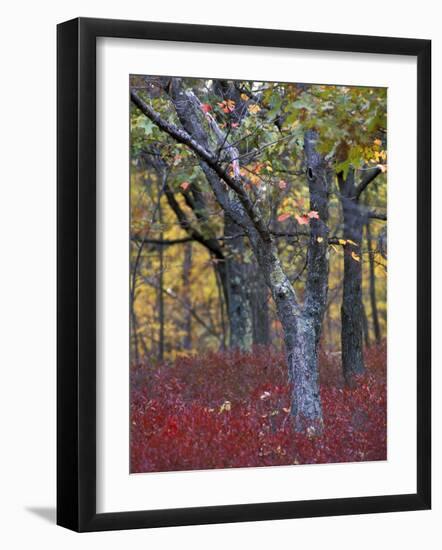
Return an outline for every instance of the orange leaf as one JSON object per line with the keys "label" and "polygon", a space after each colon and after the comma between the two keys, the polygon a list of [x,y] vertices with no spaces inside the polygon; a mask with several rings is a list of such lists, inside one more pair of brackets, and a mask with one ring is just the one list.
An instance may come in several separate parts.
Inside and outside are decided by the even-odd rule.
{"label": "orange leaf", "polygon": [[248,106],[248,109],[250,113],[254,114],[258,113],[261,109],[259,105],[255,104],[252,104]]}
{"label": "orange leaf", "polygon": [[224,113],[228,113],[234,111],[235,107],[235,101],[228,99],[229,100],[225,100],[222,102],[218,103],[219,107],[221,108]]}

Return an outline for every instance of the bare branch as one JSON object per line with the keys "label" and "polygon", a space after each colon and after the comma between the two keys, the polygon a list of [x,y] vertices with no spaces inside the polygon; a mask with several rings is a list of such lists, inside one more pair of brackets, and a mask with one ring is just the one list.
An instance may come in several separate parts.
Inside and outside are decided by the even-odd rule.
{"label": "bare branch", "polygon": [[368,218],[381,220],[386,221],[387,221],[387,215],[388,214],[373,210],[368,212]]}
{"label": "bare branch", "polygon": [[366,171],[361,180],[355,191],[355,197],[357,201],[362,193],[366,188],[377,176],[383,172],[382,168],[379,166],[378,166]]}
{"label": "bare branch", "polygon": [[260,214],[254,206],[243,186],[240,178],[231,177],[217,161],[213,153],[205,149],[184,130],[165,120],[149,105],[142,100],[137,93],[131,90],[131,100],[138,109],[161,129],[177,141],[187,146],[215,172],[236,194],[241,204],[261,238],[266,242],[271,242],[271,237]]}

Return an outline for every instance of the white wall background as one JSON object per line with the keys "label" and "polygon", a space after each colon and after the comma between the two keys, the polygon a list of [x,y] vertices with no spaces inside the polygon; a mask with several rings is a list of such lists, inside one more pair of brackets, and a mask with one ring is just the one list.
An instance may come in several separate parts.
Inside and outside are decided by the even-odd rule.
{"label": "white wall background", "polygon": [[436,161],[433,173],[433,280],[442,278],[440,254],[441,220],[438,206],[442,201],[438,155],[441,150],[442,42],[438,2],[429,0],[394,2],[356,2],[352,0],[317,0],[313,3],[274,1],[270,3],[224,0],[213,2],[199,0],[158,2],[148,1],[81,0],[60,2],[26,1],[5,4],[2,10],[0,112],[0,238],[0,318],[2,382],[0,386],[0,515],[1,521],[0,542],[6,549],[44,547],[49,549],[106,546],[109,550],[131,545],[150,548],[219,549],[290,547],[357,549],[388,548],[439,548],[441,540],[442,503],[440,466],[442,462],[440,374],[441,295],[440,286],[434,288],[434,355],[433,364],[434,426],[433,511],[380,515],[314,519],[77,535],[55,526],[55,177],[55,23],[79,16],[101,17],[276,28],[314,31],[428,38],[433,39],[433,155]]}

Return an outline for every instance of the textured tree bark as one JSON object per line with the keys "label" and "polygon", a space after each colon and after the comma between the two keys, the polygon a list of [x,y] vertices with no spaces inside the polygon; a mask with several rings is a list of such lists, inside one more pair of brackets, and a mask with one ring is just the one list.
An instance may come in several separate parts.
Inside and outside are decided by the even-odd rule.
{"label": "textured tree bark", "polygon": [[356,244],[348,244],[344,246],[344,262],[343,295],[341,310],[341,342],[343,374],[347,383],[351,385],[356,375],[362,375],[365,371],[363,352],[363,316],[362,293],[362,265],[361,246],[365,217],[360,207],[355,184],[354,171],[350,170],[345,180],[341,177],[339,178],[340,186],[340,197],[343,215],[343,239],[350,240]]}
{"label": "textured tree bark", "polygon": [[230,237],[228,247],[229,251],[226,257],[226,263],[228,275],[227,277],[229,289],[228,312],[230,331],[230,347],[240,349],[244,351],[250,351],[253,343],[253,331],[252,312],[250,304],[248,274],[247,265],[243,261],[245,250],[245,244],[241,228],[227,215],[224,216],[224,235]]}
{"label": "textured tree bark", "polygon": [[291,411],[295,430],[312,435],[321,433],[323,425],[322,411],[319,390],[319,376],[317,356],[316,333],[314,326],[314,321],[308,310],[300,308],[293,287],[282,268],[273,243],[268,244],[256,241],[251,234],[251,240],[260,266],[272,295],[283,330],[289,377],[292,386]]}
{"label": "textured tree bark", "polygon": [[318,346],[324,314],[326,309],[328,289],[329,257],[328,238],[329,234],[328,223],[329,214],[328,210],[329,198],[329,193],[333,175],[322,156],[315,150],[318,139],[316,131],[310,130],[305,133],[304,148],[307,166],[307,173],[310,201],[310,210],[318,213],[318,218],[310,219],[310,237],[307,255],[307,277],[305,293],[305,314],[311,318],[315,335],[315,345]]}
{"label": "textured tree bark", "polygon": [[[362,299],[362,279],[361,250],[362,230],[364,221],[355,203],[351,199],[343,198],[344,224],[343,239],[352,239],[358,246],[348,245],[344,247],[344,269],[343,298],[341,310],[341,320],[342,324],[341,333],[342,358],[344,375],[347,382],[351,383],[354,376],[363,374],[365,370],[363,355],[363,322]],[[358,256],[360,260],[355,260],[352,252]]]}
{"label": "textured tree bark", "polygon": [[255,261],[249,265],[249,280],[250,290],[249,294],[252,312],[253,328],[253,344],[260,345],[266,346],[270,344],[269,317],[269,305],[268,300],[269,298],[268,289],[259,267]]}
{"label": "textured tree bark", "polygon": [[369,286],[371,310],[372,315],[373,327],[376,343],[379,344],[381,340],[381,336],[378,312],[376,294],[376,283],[373,245],[371,231],[370,227],[370,223],[371,222],[367,221],[366,226],[366,231],[367,243],[369,254]]}

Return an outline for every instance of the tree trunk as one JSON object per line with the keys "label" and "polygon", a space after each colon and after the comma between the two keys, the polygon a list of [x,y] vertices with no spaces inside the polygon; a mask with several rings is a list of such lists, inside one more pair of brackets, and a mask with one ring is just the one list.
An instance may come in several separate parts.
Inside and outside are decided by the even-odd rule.
{"label": "tree trunk", "polygon": [[191,303],[190,280],[192,261],[192,243],[186,243],[184,250],[184,255],[182,279],[183,281],[183,290],[185,307],[184,316],[184,327],[183,348],[187,350],[191,349],[192,345],[192,326]]}
{"label": "tree trunk", "polygon": [[341,342],[343,374],[347,383],[352,384],[354,376],[363,374],[365,370],[363,355],[363,315],[362,292],[362,264],[361,245],[364,222],[364,217],[354,193],[354,172],[350,171],[344,183],[341,187],[341,202],[344,220],[343,231],[343,239],[350,240],[355,244],[347,243],[344,247],[344,262],[343,295],[341,310]]}
{"label": "tree trunk", "polygon": [[[164,288],[164,251],[162,246],[160,246],[158,251],[159,257],[159,265],[158,284],[159,288],[158,297],[158,311],[159,333],[158,359],[161,363],[164,358],[164,349],[165,327],[164,300],[163,290]],[[161,196],[158,203],[158,219],[160,224],[162,225],[162,217]],[[160,240],[164,239],[162,231],[160,234]]]}
{"label": "tree trunk", "polygon": [[310,198],[310,209],[318,213],[318,219],[314,218],[310,219],[310,237],[307,256],[307,278],[303,308],[298,305],[295,292],[282,267],[274,243],[256,242],[253,233],[249,235],[257,260],[274,299],[279,319],[283,328],[289,374],[292,387],[292,400],[291,409],[295,430],[312,435],[321,433],[323,426],[322,410],[319,389],[318,346],[327,299],[328,285],[328,198],[331,175],[322,156],[316,151],[318,136],[312,129],[304,134],[304,149],[307,166],[307,174]]}
{"label": "tree trunk", "polygon": [[381,340],[381,336],[378,312],[377,306],[376,291],[376,284],[374,259],[374,253],[372,243],[372,239],[370,226],[370,222],[367,220],[366,227],[366,233],[369,256],[369,288],[371,309],[372,315],[373,327],[376,343],[379,344]]}
{"label": "tree trunk", "polygon": [[253,328],[253,343],[257,345],[262,345],[266,346],[270,344],[269,318],[268,289],[259,267],[255,261],[249,265],[249,280],[250,290],[249,294],[252,312]]}
{"label": "tree trunk", "polygon": [[242,230],[228,215],[224,215],[224,236],[229,237],[228,244],[228,251],[226,258],[228,293],[228,313],[230,329],[230,347],[240,349],[244,351],[250,351],[253,343],[253,335],[252,314],[249,297],[249,286],[247,265],[244,261],[245,247],[244,237],[242,235]]}
{"label": "tree trunk", "polygon": [[292,389],[291,412],[294,419],[294,426],[296,431],[306,433],[310,435],[318,435],[322,432],[323,424],[322,412],[319,389],[319,375],[316,338],[312,319],[302,314],[294,322],[296,338],[286,341],[286,351]]}
{"label": "tree trunk", "polygon": [[365,306],[363,301],[362,303],[363,324],[363,327],[364,344],[366,348],[369,348],[371,344],[370,341],[370,333],[368,320]]}

